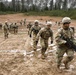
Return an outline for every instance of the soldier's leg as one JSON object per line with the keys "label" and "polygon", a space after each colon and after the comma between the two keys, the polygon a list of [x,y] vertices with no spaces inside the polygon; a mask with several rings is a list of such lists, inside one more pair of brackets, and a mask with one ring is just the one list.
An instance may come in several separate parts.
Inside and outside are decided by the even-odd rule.
{"label": "soldier's leg", "polygon": [[57,68],[60,68],[61,62],[63,58],[63,56],[65,52],[65,50],[63,49],[58,48],[56,53],[57,57]]}
{"label": "soldier's leg", "polygon": [[8,38],[8,33],[6,33],[6,38]]}
{"label": "soldier's leg", "polygon": [[46,58],[45,57],[45,53],[47,49],[48,45],[48,41],[46,41],[43,39],[40,40],[40,41],[42,49],[41,48],[42,59]]}
{"label": "soldier's leg", "polygon": [[7,36],[7,32],[8,31],[4,30],[4,37],[6,40]]}
{"label": "soldier's leg", "polygon": [[6,33],[4,33],[4,37],[6,40]]}
{"label": "soldier's leg", "polygon": [[30,28],[28,31],[28,36],[30,33]]}
{"label": "soldier's leg", "polygon": [[17,34],[17,28],[15,28],[15,34]]}
{"label": "soldier's leg", "polygon": [[15,33],[15,27],[14,29],[14,35]]}
{"label": "soldier's leg", "polygon": [[74,55],[74,50],[70,49],[71,50],[67,50],[66,54],[67,52],[67,56],[64,60],[63,63],[65,64],[65,68],[68,69],[69,68],[68,63],[73,59]]}
{"label": "soldier's leg", "polygon": [[37,43],[39,42],[36,42],[36,36],[37,35],[33,34],[33,50],[36,51],[37,47]]}
{"label": "soldier's leg", "polygon": [[18,33],[18,28],[17,26],[16,33]]}

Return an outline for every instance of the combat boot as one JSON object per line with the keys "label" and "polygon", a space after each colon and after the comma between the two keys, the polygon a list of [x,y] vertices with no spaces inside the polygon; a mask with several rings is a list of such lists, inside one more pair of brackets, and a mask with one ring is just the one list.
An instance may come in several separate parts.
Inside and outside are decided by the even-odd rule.
{"label": "combat boot", "polygon": [[65,61],[63,61],[64,65],[65,65],[65,69],[69,69],[68,63]]}
{"label": "combat boot", "polygon": [[63,71],[60,69],[60,65],[58,63],[57,67],[57,71],[60,73]]}
{"label": "combat boot", "polygon": [[57,65],[57,68],[60,69],[60,65]]}

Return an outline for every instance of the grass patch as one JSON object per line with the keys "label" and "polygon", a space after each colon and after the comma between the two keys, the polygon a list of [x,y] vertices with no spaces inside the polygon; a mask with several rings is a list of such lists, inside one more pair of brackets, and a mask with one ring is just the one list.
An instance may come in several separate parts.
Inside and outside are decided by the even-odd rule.
{"label": "grass patch", "polygon": [[13,14],[19,13],[19,12],[7,11],[6,12],[0,11],[0,15],[2,15]]}
{"label": "grass patch", "polygon": [[65,17],[65,16],[69,17],[73,19],[76,19],[76,10],[67,10],[69,11],[61,10],[53,10],[51,11],[43,11],[41,12],[37,11],[33,11],[25,12],[24,15],[31,16],[29,15],[34,16],[52,16],[61,17]]}
{"label": "grass patch", "polygon": [[[49,11],[51,10],[47,11],[33,11],[23,12],[23,13],[24,15],[31,16],[29,15],[34,16],[50,16],[61,17],[65,17],[65,16],[69,17],[73,19],[76,19],[76,10],[74,9],[70,10],[66,10],[68,11],[62,10],[55,10]],[[22,12],[19,12],[7,11],[6,12],[0,11],[0,15],[13,14],[22,13]]]}

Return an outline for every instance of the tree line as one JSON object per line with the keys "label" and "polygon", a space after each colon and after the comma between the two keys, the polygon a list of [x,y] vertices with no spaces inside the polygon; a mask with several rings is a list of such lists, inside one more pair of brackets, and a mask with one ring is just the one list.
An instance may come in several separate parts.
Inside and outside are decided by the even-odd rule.
{"label": "tree line", "polygon": [[76,9],[76,0],[10,0],[12,1],[6,0],[0,0],[0,11],[11,11],[20,12],[33,11],[38,11],[51,10],[65,10]]}

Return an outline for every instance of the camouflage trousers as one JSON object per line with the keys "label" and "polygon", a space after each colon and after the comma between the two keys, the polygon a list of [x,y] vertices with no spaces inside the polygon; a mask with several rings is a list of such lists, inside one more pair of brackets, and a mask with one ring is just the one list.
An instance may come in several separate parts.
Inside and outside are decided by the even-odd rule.
{"label": "camouflage trousers", "polygon": [[33,36],[33,50],[36,51],[37,49],[37,45],[38,41],[37,43],[36,40],[37,35],[35,34],[31,35]]}
{"label": "camouflage trousers", "polygon": [[30,33],[30,27],[28,30],[28,36]]}
{"label": "camouflage trousers", "polygon": [[48,40],[42,39],[41,37],[40,41],[41,47],[41,54],[44,55],[48,47]]}
{"label": "camouflage trousers", "polygon": [[[57,48],[57,53],[56,51],[57,59],[57,65],[61,65],[61,64],[62,58],[64,63],[65,62],[68,63],[73,59],[74,55],[74,50],[73,49],[69,49],[65,47],[60,47],[62,48]],[[64,57],[63,56],[66,52],[67,55],[64,60],[63,58]]]}
{"label": "camouflage trousers", "polygon": [[8,38],[8,31],[4,31],[4,35],[5,39]]}
{"label": "camouflage trousers", "polygon": [[17,34],[18,30],[17,28],[14,28],[14,34]]}

